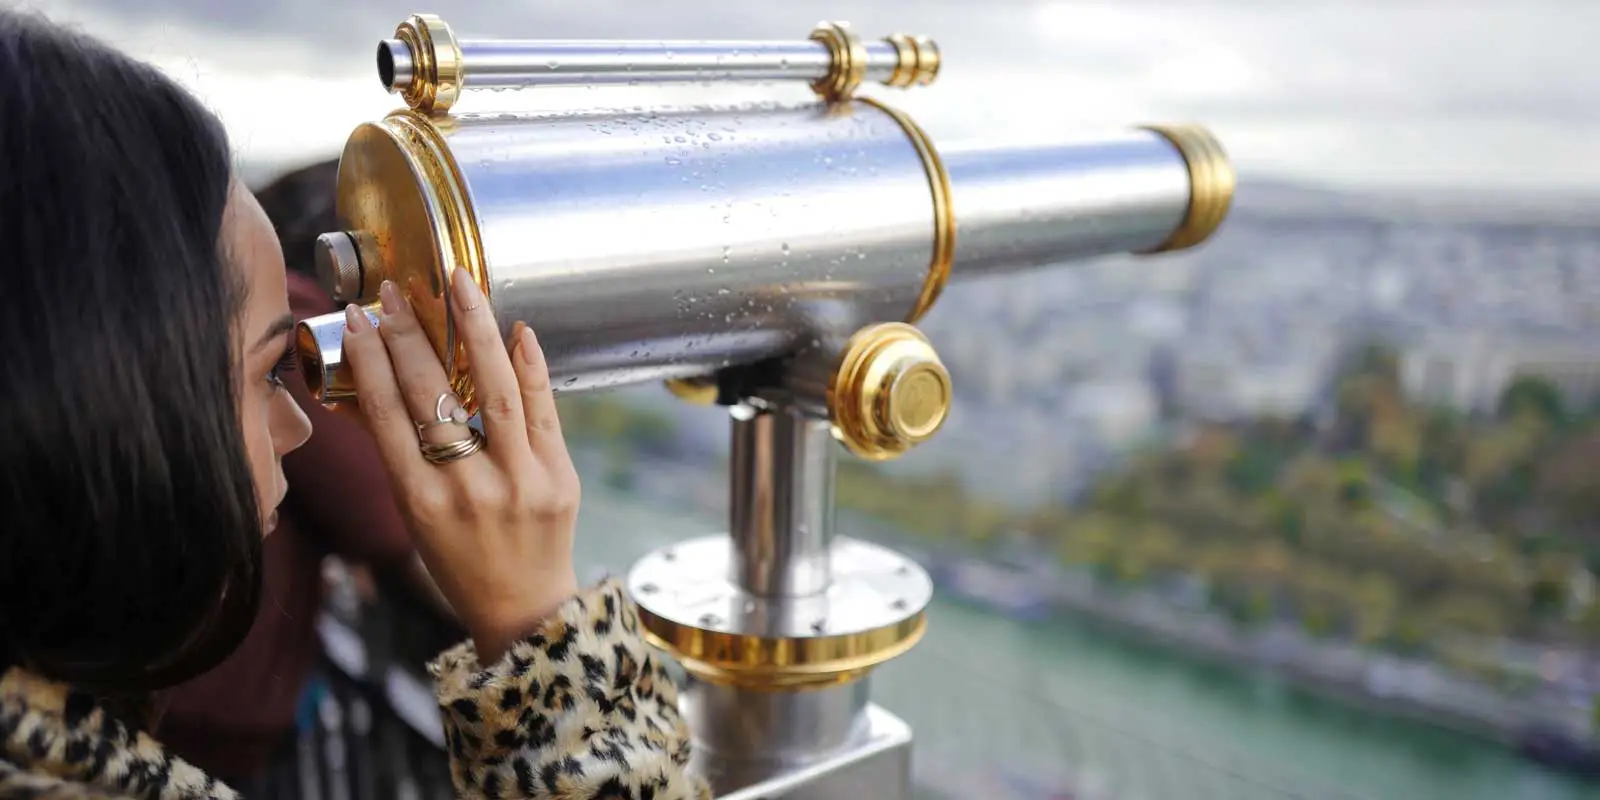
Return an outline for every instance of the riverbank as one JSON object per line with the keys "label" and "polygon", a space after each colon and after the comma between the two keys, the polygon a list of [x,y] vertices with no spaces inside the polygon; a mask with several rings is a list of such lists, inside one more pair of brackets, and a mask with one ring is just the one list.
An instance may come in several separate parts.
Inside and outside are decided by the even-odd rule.
{"label": "riverbank", "polygon": [[[1038,621],[1063,615],[1090,622],[1111,634],[1131,638],[1226,667],[1288,680],[1313,693],[1381,715],[1401,718],[1482,738],[1519,753],[1534,741],[1554,741],[1570,767],[1586,765],[1570,763],[1572,754],[1600,759],[1589,707],[1546,695],[1511,695],[1454,674],[1440,664],[1379,653],[1331,640],[1317,639],[1290,625],[1268,625],[1245,631],[1218,614],[1189,609],[1152,591],[1109,586],[1087,574],[1045,565],[1037,559],[1025,570],[986,579],[971,577],[996,566],[963,552],[841,508],[840,531],[884,543],[917,558],[936,576],[945,595],[1021,621]],[[725,478],[718,469],[686,470],[681,465],[635,463],[631,488],[643,498],[700,514],[722,514]]]}
{"label": "riverbank", "polygon": [[1200,611],[1153,591],[1100,582],[1087,570],[1072,571],[1034,563],[1025,567],[954,553],[923,550],[917,558],[934,574],[944,596],[1027,624],[1068,617],[1091,624],[1102,631],[1248,674],[1286,680],[1309,692],[1377,714],[1405,719],[1481,738],[1559,769],[1592,777],[1600,776],[1600,739],[1591,723],[1591,709],[1581,698],[1568,703],[1549,692],[1514,695],[1460,676],[1436,662],[1403,658],[1311,636],[1293,625],[1271,624],[1245,629],[1216,613]]}
{"label": "riverbank", "polygon": [[1552,731],[1593,752],[1599,746],[1588,707],[1558,704],[1546,698],[1510,696],[1457,677],[1435,663],[1367,652],[1352,646],[1316,640],[1287,625],[1269,626],[1254,632],[1241,632],[1215,615],[1181,610],[1151,594],[1103,589],[1085,575],[1083,580],[1065,580],[1053,587],[1052,600],[1056,609],[1081,616],[1111,630],[1233,667],[1240,667],[1280,675],[1320,693],[1379,713],[1393,714],[1491,739],[1507,747],[1521,748],[1534,733]]}

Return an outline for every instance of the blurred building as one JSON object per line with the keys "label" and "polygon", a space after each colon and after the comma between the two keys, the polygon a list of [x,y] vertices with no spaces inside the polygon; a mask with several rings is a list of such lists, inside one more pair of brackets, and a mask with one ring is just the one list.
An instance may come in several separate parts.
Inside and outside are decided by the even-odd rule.
{"label": "blurred building", "polygon": [[1407,394],[1419,401],[1451,407],[1474,413],[1493,413],[1506,389],[1520,377],[1542,378],[1556,388],[1569,407],[1587,407],[1600,397],[1600,345],[1595,336],[1564,334],[1521,334],[1479,329],[1433,330],[1401,350],[1400,365],[1402,385]]}

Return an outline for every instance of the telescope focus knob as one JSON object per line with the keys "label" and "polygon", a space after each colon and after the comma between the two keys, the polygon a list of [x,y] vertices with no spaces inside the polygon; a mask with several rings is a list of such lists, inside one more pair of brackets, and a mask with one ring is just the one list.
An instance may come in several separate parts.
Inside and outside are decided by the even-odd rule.
{"label": "telescope focus knob", "polygon": [[315,266],[318,279],[324,290],[337,301],[343,303],[354,302],[362,295],[363,283],[362,267],[357,243],[351,234],[342,231],[321,234],[316,240],[314,251]]}
{"label": "telescope focus knob", "polygon": [[828,391],[828,405],[835,437],[853,453],[871,461],[889,460],[930,439],[945,422],[952,400],[951,378],[928,339],[913,326],[903,323],[885,323],[862,328],[850,340]]}

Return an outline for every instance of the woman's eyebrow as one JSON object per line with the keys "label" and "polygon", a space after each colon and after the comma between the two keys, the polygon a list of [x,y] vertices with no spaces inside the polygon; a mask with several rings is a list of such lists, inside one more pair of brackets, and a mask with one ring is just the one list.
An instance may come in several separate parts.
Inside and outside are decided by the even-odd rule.
{"label": "woman's eyebrow", "polygon": [[276,342],[295,328],[296,321],[292,313],[287,313],[275,320],[268,328],[253,347],[252,352],[265,348],[268,344]]}

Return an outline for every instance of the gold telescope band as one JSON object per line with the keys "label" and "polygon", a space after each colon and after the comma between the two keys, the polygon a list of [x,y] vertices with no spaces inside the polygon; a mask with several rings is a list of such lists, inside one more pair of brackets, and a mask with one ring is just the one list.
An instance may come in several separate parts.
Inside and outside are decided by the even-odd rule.
{"label": "gold telescope band", "polygon": [[903,129],[923,163],[928,179],[933,211],[933,245],[929,268],[915,305],[906,318],[907,323],[916,323],[931,309],[949,281],[955,252],[957,228],[953,212],[951,181],[934,145],[923,129],[907,114],[873,98],[860,97],[855,99],[878,109],[889,116]]}
{"label": "gold telescope band", "polygon": [[1206,241],[1219,227],[1229,212],[1236,185],[1235,172],[1220,142],[1206,128],[1191,124],[1169,124],[1165,125],[1147,125],[1142,127],[1163,137],[1177,149],[1185,161],[1190,179],[1190,202],[1182,222],[1167,240],[1146,254],[1153,254],[1190,248]]}
{"label": "gold telescope band", "polygon": [[850,98],[866,77],[869,57],[865,45],[846,22],[822,22],[814,29],[809,38],[825,45],[830,53],[830,68],[827,75],[811,84],[813,91],[825,100],[836,101]]}
{"label": "gold telescope band", "polygon": [[364,257],[370,285],[385,277],[409,293],[418,318],[445,369],[451,389],[469,415],[476,412],[476,395],[464,344],[456,334],[453,306],[449,302],[449,277],[458,266],[467,270],[491,304],[494,300],[476,214],[452,152],[438,126],[451,124],[449,119],[432,118],[413,110],[398,110],[378,122],[362,124],[351,137],[341,158],[337,203],[338,212],[352,231],[370,232],[373,242],[370,262]]}
{"label": "gold telescope band", "polygon": [[941,63],[941,54],[936,44],[928,37],[894,33],[883,40],[896,50],[897,62],[893,71],[884,84],[896,88],[905,88],[915,85],[930,85],[937,76]]}
{"label": "gold telescope band", "polygon": [[895,34],[885,38],[886,42],[895,48],[897,56],[897,63],[889,78],[884,83],[890,87],[903,88],[913,85],[917,76],[918,57],[916,47],[910,36],[903,34]]}
{"label": "gold telescope band", "polygon": [[459,100],[464,78],[464,59],[459,43],[448,25],[439,16],[428,14],[415,14],[398,26],[395,36],[409,47],[413,61],[414,77],[404,90],[403,97],[409,107],[425,114],[444,114]]}

